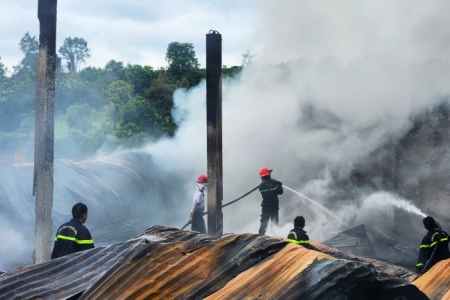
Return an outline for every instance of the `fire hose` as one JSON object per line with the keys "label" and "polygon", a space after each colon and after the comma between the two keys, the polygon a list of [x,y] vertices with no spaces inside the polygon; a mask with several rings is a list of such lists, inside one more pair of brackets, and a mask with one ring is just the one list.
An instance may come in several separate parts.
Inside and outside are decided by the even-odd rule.
{"label": "fire hose", "polygon": [[[221,207],[223,208],[236,202],[242,199],[253,192],[254,191],[258,189],[260,185],[257,186],[248,192],[236,199],[222,205]],[[182,230],[188,226],[188,225],[192,223],[193,222],[189,221],[179,230]],[[195,217],[198,218],[202,217],[208,213],[209,212],[205,212],[200,216]]]}
{"label": "fire hose", "polygon": [[431,263],[437,251],[441,238],[442,234],[442,230],[440,225],[439,222],[435,222],[436,225],[438,230],[438,235],[437,239],[436,244],[430,257],[427,261],[424,267],[421,272],[422,274],[426,272],[431,267]]}

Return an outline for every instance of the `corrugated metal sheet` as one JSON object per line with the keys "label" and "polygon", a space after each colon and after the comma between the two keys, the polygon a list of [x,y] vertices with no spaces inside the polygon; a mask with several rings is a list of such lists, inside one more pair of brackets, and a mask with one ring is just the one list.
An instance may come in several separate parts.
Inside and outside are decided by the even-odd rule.
{"label": "corrugated metal sheet", "polygon": [[450,300],[450,259],[447,259],[436,264],[428,271],[416,280],[412,282],[432,300]]}
{"label": "corrugated metal sheet", "polygon": [[409,269],[382,261],[370,258],[352,256],[340,251],[334,247],[316,242],[310,242],[317,248],[322,252],[326,253],[336,258],[340,258],[353,261],[360,261],[372,264],[380,271],[396,277],[412,281],[416,278],[417,274]]}
{"label": "corrugated metal sheet", "polygon": [[290,244],[273,256],[251,269],[239,275],[219,291],[206,299],[345,299],[394,299],[403,296],[407,299],[428,299],[407,282],[378,273],[372,265],[361,262],[351,262],[344,260],[337,260],[330,256],[314,251],[308,250],[301,246]]}
{"label": "corrugated metal sheet", "polygon": [[380,260],[410,268],[415,267],[418,253],[417,248],[413,248],[406,245],[403,245],[372,228],[366,225],[362,224],[344,231],[324,241],[324,243],[332,246],[350,255],[361,257],[365,257]]}
{"label": "corrugated metal sheet", "polygon": [[[117,219],[132,223],[134,219],[149,220],[144,228],[157,224],[163,224],[171,226],[178,226],[179,217],[185,216],[185,212],[189,210],[190,201],[175,201],[186,196],[182,189],[173,187],[180,187],[180,175],[172,174],[154,162],[151,155],[145,151],[127,151],[89,161],[76,162],[64,160],[55,160],[55,173],[54,202],[52,215],[54,234],[61,224],[70,220],[72,206],[78,202],[84,202],[89,208],[89,218],[85,226],[100,230]],[[5,271],[26,264],[30,264],[33,250],[35,219],[34,198],[32,194],[33,164],[10,164],[0,161],[0,226],[3,230],[10,231],[14,239],[0,245],[0,270]],[[124,236],[131,238],[144,229],[129,234],[135,226],[131,224],[124,228],[117,226],[118,235],[110,234],[98,236],[92,232],[96,245],[103,245],[113,242],[124,242]],[[18,248],[24,253],[20,257],[14,254]]]}
{"label": "corrugated metal sheet", "polygon": [[[0,275],[0,299],[64,299],[82,293],[79,299],[204,299],[294,299],[394,299],[403,295],[409,299],[427,299],[416,287],[405,280],[380,272],[371,264],[343,259],[337,259],[327,254],[309,250],[297,245],[289,244],[279,239],[252,234],[228,235],[218,239],[197,233],[159,226],[155,226],[133,239],[126,242],[71,255],[39,265],[20,268]],[[360,298],[363,294],[368,296]]]}

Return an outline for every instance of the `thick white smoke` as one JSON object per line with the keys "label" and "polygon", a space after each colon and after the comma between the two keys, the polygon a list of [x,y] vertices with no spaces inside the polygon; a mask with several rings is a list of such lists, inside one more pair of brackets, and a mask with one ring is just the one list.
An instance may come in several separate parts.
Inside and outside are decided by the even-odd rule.
{"label": "thick white smoke", "polygon": [[[330,172],[334,174],[333,178],[346,178],[358,163],[365,160],[377,148],[404,135],[411,127],[411,118],[431,105],[440,97],[450,93],[449,43],[450,27],[435,23],[450,9],[448,2],[438,1],[433,4],[405,1],[347,1],[258,1],[259,19],[254,35],[256,63],[245,68],[239,79],[223,81],[223,100],[224,202],[233,200],[259,184],[258,170],[262,167],[274,168],[272,175],[288,187],[302,192],[321,204],[334,192],[330,190]],[[176,107],[173,112],[180,126],[175,138],[149,147],[149,151],[169,167],[177,169],[186,176],[186,197],[179,206],[186,210],[187,221],[196,175],[206,172],[206,143],[205,84],[187,93],[179,92],[175,94]],[[260,201],[259,191],[224,209],[224,232],[257,232],[259,227]],[[321,239],[329,218],[308,206],[295,194],[287,190],[280,198],[281,226],[290,227],[295,216],[305,214],[308,228],[314,229],[311,239]],[[355,200],[351,194],[341,200]],[[344,219],[347,210],[339,207]],[[268,233],[286,235],[275,230]],[[227,43],[227,37],[223,35],[223,43]]]}

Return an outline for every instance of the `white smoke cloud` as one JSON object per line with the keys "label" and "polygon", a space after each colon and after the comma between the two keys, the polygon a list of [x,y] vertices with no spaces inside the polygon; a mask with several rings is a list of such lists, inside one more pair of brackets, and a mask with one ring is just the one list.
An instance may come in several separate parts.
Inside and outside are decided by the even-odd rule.
{"label": "white smoke cloud", "polygon": [[[223,80],[223,133],[224,203],[233,200],[259,184],[258,170],[262,167],[274,168],[272,176],[295,190],[304,192],[323,205],[334,191],[330,190],[330,172],[339,178],[346,178],[358,163],[365,160],[376,149],[403,136],[411,127],[411,120],[414,115],[425,110],[442,96],[449,94],[450,70],[448,44],[443,42],[450,31],[448,26],[439,26],[440,30],[432,31],[434,19],[439,19],[449,4],[440,0],[433,6],[423,3],[376,1],[363,2],[353,1],[336,2],[330,1],[263,1],[259,3],[260,23],[253,36],[257,42],[257,63],[246,67],[238,80]],[[152,154],[186,174],[186,201],[190,202],[196,176],[206,172],[206,147],[205,84],[189,92],[175,94],[176,107],[173,113],[181,126],[175,138],[150,147]],[[224,210],[224,232],[258,232],[261,201],[259,191]],[[294,217],[305,212],[312,214],[305,216],[318,239],[323,238],[319,233],[326,229],[330,219],[319,214],[298,199],[297,195],[286,191],[280,198],[281,227],[292,223]],[[354,195],[349,194],[347,200],[359,201]]]}

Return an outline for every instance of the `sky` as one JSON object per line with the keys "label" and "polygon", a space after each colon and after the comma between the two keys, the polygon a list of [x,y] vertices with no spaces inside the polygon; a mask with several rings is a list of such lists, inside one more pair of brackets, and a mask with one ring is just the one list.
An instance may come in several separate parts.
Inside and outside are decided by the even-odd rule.
{"label": "sky", "polygon": [[[165,56],[168,44],[172,42],[192,43],[202,67],[205,63],[205,35],[211,30],[215,30],[222,34],[223,46],[223,65],[242,65],[242,54],[250,50],[250,36],[256,16],[254,0],[226,0],[212,1],[192,0],[188,1],[180,0],[157,1],[153,0],[138,0],[134,1],[114,0],[79,1],[67,0],[58,2],[57,21],[57,49],[61,46],[66,37],[80,37],[86,40],[91,51],[91,57],[86,61],[86,65],[102,67],[111,59],[125,63],[147,65],[157,68],[167,66]],[[27,31],[33,36],[39,36],[39,22],[37,18],[37,1],[21,0],[16,1],[0,0],[0,51],[1,61],[10,69],[23,58],[18,43]]]}
{"label": "sky", "polygon": [[[248,50],[255,55],[256,62],[246,67],[238,78],[223,80],[223,153],[224,203],[234,200],[260,184],[259,171],[262,167],[273,168],[272,176],[288,187],[327,207],[334,215],[349,225],[365,224],[388,234],[391,224],[384,219],[392,203],[409,207],[404,202],[412,199],[401,199],[382,190],[360,190],[351,186],[342,191],[335,187],[337,182],[347,182],[357,166],[369,161],[375,166],[383,164],[384,160],[374,161],[372,154],[388,143],[397,141],[412,128],[414,119],[450,94],[450,19],[446,16],[450,8],[450,2],[442,0],[427,2],[416,0],[360,0],[200,1],[135,1],[131,4],[123,1],[59,1],[58,24],[59,43],[67,36],[84,37],[93,53],[87,64],[101,66],[111,59],[132,63],[163,65],[167,44],[173,41],[194,43],[200,62],[204,62],[204,36],[211,28],[223,34],[223,64],[240,65],[243,53]],[[177,215],[185,215],[186,219],[174,219],[172,212],[167,212],[168,225],[181,227],[188,219],[197,176],[206,172],[206,86],[203,82],[190,90],[175,90],[173,115],[179,129],[173,138],[161,140],[146,147],[160,168],[183,175],[185,182],[178,187],[184,190],[185,199],[171,199],[179,202]],[[312,240],[322,241],[343,228],[305,199],[286,188],[280,199],[280,228],[270,228],[269,234],[286,235],[296,215],[305,215],[306,228]],[[17,43],[26,31],[36,35],[35,6],[23,1],[0,2],[1,28],[0,54],[4,63],[13,64],[21,58]],[[224,209],[224,232],[258,232],[261,196],[257,191]],[[422,206],[410,213],[417,227],[404,229],[419,237]],[[14,16],[13,11],[22,14],[20,20]],[[83,11],[93,4],[90,14]],[[418,168],[408,176],[421,173]]]}

